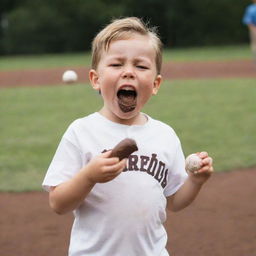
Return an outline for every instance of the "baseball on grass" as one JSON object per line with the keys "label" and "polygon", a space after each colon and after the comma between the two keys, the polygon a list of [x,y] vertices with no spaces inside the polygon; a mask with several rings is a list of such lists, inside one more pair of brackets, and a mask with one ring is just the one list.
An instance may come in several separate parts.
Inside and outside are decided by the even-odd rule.
{"label": "baseball on grass", "polygon": [[201,165],[201,163],[202,159],[196,154],[191,154],[188,156],[187,157],[185,161],[185,166],[186,170],[194,173],[195,172],[200,169]]}
{"label": "baseball on grass", "polygon": [[76,72],[72,70],[68,70],[64,72],[62,78],[63,82],[68,83],[73,83],[77,81],[78,77]]}

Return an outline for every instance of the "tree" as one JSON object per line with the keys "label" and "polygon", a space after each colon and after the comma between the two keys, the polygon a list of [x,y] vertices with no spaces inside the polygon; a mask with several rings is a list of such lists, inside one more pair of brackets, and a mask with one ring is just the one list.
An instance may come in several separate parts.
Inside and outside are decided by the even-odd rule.
{"label": "tree", "polygon": [[229,0],[188,0],[184,1],[176,0],[100,0],[27,0],[2,0],[0,6],[0,20],[3,24],[0,28],[0,54],[39,53],[80,51],[89,49],[93,38],[98,31],[113,18],[128,16],[135,16],[142,17],[144,21],[148,22],[152,25],[158,27],[160,36],[166,47],[189,46],[193,45],[197,46],[219,44],[237,44],[248,40],[247,31],[241,21],[245,6],[250,2],[235,1]]}

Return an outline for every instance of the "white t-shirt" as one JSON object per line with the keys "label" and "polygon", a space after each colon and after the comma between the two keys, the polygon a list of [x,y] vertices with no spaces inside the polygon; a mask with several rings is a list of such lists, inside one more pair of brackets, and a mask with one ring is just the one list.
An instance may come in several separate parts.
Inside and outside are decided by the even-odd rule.
{"label": "white t-shirt", "polygon": [[184,158],[179,139],[171,127],[147,116],[148,120],[146,124],[129,126],[112,122],[98,113],[94,113],[86,117],[74,121],[66,131],[60,143],[43,182],[44,189],[48,190],[52,186],[56,186],[70,179],[95,156],[106,150],[111,149],[124,138],[133,138],[136,142],[139,149],[128,158],[126,169],[111,182],[96,184],[79,208],[74,211],[75,218],[72,229],[69,251],[69,256],[167,256],[166,246],[167,240],[167,234],[163,226],[166,219],[166,197],[175,193],[184,182],[187,177],[184,165]]}

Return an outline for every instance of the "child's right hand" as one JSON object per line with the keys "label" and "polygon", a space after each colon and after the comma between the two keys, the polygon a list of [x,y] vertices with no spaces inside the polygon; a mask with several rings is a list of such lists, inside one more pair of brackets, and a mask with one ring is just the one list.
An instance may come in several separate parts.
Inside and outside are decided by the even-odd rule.
{"label": "child's right hand", "polygon": [[127,159],[126,158],[121,161],[120,162],[118,157],[113,157],[109,158],[111,151],[107,151],[107,152],[101,154],[91,159],[91,161],[81,170],[85,172],[85,173],[89,181],[94,184],[97,183],[104,183],[109,181],[113,179],[119,175],[123,170],[125,168]]}

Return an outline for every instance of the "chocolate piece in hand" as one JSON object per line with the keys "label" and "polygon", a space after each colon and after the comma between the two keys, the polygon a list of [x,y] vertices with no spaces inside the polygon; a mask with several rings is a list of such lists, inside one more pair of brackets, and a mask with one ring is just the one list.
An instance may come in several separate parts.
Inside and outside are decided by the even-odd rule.
{"label": "chocolate piece in hand", "polygon": [[120,161],[125,158],[126,158],[130,157],[128,156],[139,149],[138,148],[136,142],[132,139],[126,138],[117,144],[112,151],[110,157],[118,157]]}

